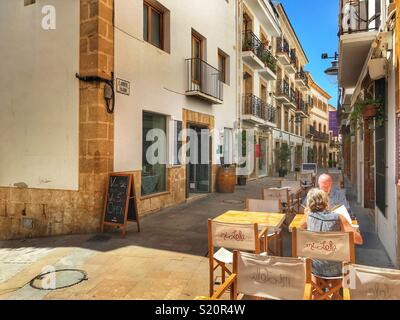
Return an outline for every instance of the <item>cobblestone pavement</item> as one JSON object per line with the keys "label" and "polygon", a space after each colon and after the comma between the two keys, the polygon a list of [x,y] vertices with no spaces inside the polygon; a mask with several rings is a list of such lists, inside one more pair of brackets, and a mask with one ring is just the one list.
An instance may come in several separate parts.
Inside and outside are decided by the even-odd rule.
{"label": "cobblestone pavement", "polygon": [[[0,299],[179,299],[192,299],[198,295],[208,295],[207,223],[207,219],[215,217],[231,209],[241,210],[245,207],[245,198],[260,198],[262,188],[275,185],[273,179],[265,179],[247,183],[247,187],[237,187],[235,194],[211,194],[199,200],[167,209],[143,218],[141,222],[142,233],[137,233],[135,224],[129,226],[126,238],[122,239],[117,231],[99,235],[76,235],[47,238],[0,242]],[[374,231],[373,221],[367,211],[352,203],[353,209],[359,219],[365,242],[363,246],[357,248],[357,263],[374,266],[392,267],[387,255]],[[34,289],[29,284],[30,280],[42,272],[48,266],[58,269],[78,269],[86,272],[88,279],[72,287],[51,291]],[[284,234],[284,256],[291,256],[291,236],[285,229]]]}

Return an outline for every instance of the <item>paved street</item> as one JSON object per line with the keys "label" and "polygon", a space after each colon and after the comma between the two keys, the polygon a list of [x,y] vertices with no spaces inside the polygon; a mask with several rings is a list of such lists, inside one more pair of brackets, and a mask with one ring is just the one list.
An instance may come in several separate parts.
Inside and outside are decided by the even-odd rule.
{"label": "paved street", "polygon": [[[202,199],[159,212],[141,219],[142,232],[138,235],[135,224],[131,225],[125,239],[121,239],[119,233],[115,232],[99,235],[78,235],[49,238],[0,242],[0,299],[192,299],[198,295],[208,295],[207,224],[207,220],[231,209],[243,209],[245,198],[260,198],[262,188],[275,184],[271,179],[250,182],[246,187],[237,187],[235,194],[212,194]],[[364,245],[357,248],[357,263],[391,268],[392,266],[373,228],[373,221],[369,213],[352,202],[353,197],[350,191],[348,195],[352,203],[352,207],[359,220],[364,239]],[[29,284],[30,280],[42,272],[45,266],[52,266],[56,269],[79,269],[87,272],[88,280],[68,288],[52,291],[34,289]],[[285,231],[284,235],[284,256],[291,256],[291,235]]]}

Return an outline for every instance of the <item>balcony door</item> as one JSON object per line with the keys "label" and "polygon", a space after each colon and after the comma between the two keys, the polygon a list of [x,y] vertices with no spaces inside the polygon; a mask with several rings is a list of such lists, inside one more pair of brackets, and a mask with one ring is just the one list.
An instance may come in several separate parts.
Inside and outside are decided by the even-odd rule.
{"label": "balcony door", "polygon": [[245,70],[243,78],[243,86],[244,94],[243,92],[244,102],[244,114],[251,115],[253,115],[255,112],[252,96],[253,92],[253,78],[251,74]]}
{"label": "balcony door", "polygon": [[253,32],[253,20],[247,12],[244,12],[243,17],[243,29],[244,33],[251,32]]}
{"label": "balcony door", "polygon": [[192,82],[196,84],[201,85],[201,68],[203,57],[203,40],[198,36],[194,34],[192,34]]}

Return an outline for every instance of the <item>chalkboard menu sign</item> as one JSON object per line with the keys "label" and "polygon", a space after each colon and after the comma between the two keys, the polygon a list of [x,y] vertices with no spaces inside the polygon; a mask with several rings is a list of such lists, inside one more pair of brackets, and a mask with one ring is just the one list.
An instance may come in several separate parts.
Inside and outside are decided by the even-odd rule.
{"label": "chalkboard menu sign", "polygon": [[303,163],[302,166],[302,171],[303,173],[312,172],[315,174],[317,174],[317,164],[313,163]]}
{"label": "chalkboard menu sign", "polygon": [[115,173],[109,175],[104,211],[102,225],[102,232],[105,224],[120,227],[122,227],[123,233],[125,237],[127,221],[129,216],[129,220],[136,221],[138,225],[138,231],[140,231],[137,207],[137,201],[133,186],[133,177],[129,174],[119,174]]}

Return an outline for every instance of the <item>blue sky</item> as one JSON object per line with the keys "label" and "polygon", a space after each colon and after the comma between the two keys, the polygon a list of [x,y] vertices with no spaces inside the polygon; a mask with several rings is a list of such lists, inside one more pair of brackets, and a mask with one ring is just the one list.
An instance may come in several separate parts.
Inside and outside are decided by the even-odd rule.
{"label": "blue sky", "polygon": [[337,85],[332,84],[328,79],[324,72],[325,69],[331,66],[331,60],[321,60],[321,53],[327,53],[332,57],[335,51],[338,51],[338,9],[339,5],[337,0],[280,0],[284,7],[286,12],[307,55],[309,62],[305,69],[310,71],[315,81],[333,97],[329,102],[336,108],[337,102]]}

